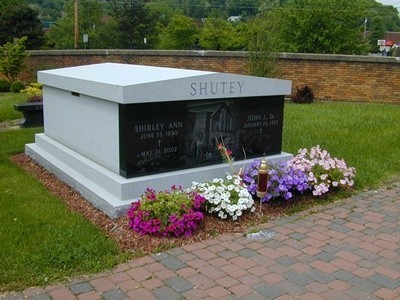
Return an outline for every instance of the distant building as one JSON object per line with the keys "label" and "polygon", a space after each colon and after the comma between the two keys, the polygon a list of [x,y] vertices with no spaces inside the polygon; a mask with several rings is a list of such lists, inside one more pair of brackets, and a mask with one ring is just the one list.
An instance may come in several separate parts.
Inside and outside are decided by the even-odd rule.
{"label": "distant building", "polygon": [[229,18],[228,16],[228,21],[231,22],[237,22],[241,20],[241,16],[230,16]]}

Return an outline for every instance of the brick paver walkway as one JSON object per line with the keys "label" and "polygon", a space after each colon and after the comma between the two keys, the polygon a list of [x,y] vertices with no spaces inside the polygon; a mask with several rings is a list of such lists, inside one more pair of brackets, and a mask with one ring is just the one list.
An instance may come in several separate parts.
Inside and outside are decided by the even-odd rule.
{"label": "brick paver walkway", "polygon": [[306,212],[272,221],[259,227],[262,231],[257,235],[224,235],[214,239],[177,248],[161,253],[133,260],[118,266],[111,271],[91,277],[81,277],[65,284],[42,287],[29,288],[22,292],[0,296],[5,299],[29,298],[34,299],[212,299],[361,299],[400,299],[400,182],[391,187],[363,193],[327,206],[314,208]]}

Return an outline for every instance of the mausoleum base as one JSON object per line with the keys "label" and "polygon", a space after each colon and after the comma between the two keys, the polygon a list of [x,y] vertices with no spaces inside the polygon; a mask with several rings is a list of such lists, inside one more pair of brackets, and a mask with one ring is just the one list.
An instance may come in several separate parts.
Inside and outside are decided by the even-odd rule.
{"label": "mausoleum base", "polygon": [[[218,177],[222,177],[230,170],[227,164],[218,164],[169,172],[126,179],[69,148],[44,134],[37,134],[35,137],[35,144],[26,144],[25,153],[30,157],[77,191],[92,204],[112,218],[117,218],[125,213],[132,202],[137,201],[148,187],[152,188],[158,191],[168,189],[173,185],[180,185],[185,188],[190,186],[193,181],[204,182]],[[285,161],[293,157],[290,153],[281,152],[281,154],[268,156],[267,158],[269,162]],[[235,162],[236,169],[238,169],[245,164],[250,163],[252,159]]]}

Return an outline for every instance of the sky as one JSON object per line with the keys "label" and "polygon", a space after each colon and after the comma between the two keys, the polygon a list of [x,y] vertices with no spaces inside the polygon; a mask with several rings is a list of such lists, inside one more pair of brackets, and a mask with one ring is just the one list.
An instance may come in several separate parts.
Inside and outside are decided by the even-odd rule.
{"label": "sky", "polygon": [[400,7],[400,0],[377,0],[377,2],[379,2],[385,5],[391,5],[399,9]]}

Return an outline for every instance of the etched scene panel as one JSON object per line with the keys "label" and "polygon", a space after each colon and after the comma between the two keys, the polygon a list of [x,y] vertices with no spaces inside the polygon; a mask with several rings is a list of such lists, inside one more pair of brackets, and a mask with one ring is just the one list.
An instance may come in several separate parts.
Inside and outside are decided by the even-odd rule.
{"label": "etched scene panel", "polygon": [[217,149],[217,144],[223,141],[226,147],[233,151],[233,155],[236,160],[280,153],[282,140],[283,102],[283,97],[279,96],[260,97],[194,101],[177,101],[165,103],[130,104],[120,105],[120,156],[121,174],[127,178],[165,171],[169,171],[221,163],[221,157]]}

